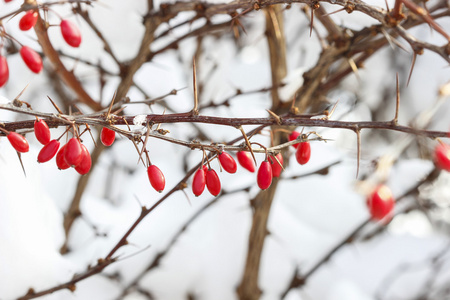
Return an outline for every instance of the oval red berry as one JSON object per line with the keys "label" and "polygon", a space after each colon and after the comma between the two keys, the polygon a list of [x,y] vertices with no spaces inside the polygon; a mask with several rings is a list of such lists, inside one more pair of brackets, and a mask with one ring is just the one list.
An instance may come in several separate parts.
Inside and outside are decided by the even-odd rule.
{"label": "oval red berry", "polygon": [[367,204],[372,220],[381,220],[392,213],[393,209],[394,209],[395,201],[391,192],[389,188],[384,185],[380,185],[371,193],[367,199]]}
{"label": "oval red berry", "polygon": [[34,123],[34,129],[35,135],[37,139],[41,144],[45,145],[50,142],[51,136],[50,130],[47,124],[44,120],[40,119],[37,119]]}
{"label": "oval red berry", "polygon": [[165,186],[165,178],[163,174],[160,169],[156,166],[151,164],[148,168],[147,172],[148,174],[149,180],[152,186],[156,191],[161,192],[164,190]]}
{"label": "oval red berry", "polygon": [[26,31],[34,27],[38,19],[38,11],[28,10],[25,15],[21,18],[19,22],[19,26],[20,30],[25,31]]}
{"label": "oval red berry", "polygon": [[74,23],[69,20],[62,20],[60,24],[61,32],[63,37],[67,44],[73,47],[78,47],[81,43],[82,39],[81,37],[81,33],[79,29]]}
{"label": "oval red berry", "polygon": [[310,143],[308,142],[303,142],[298,144],[299,145],[296,152],[296,159],[299,164],[303,165],[307,163],[310,159],[311,153]]}
{"label": "oval red berry", "polygon": [[263,161],[260,166],[258,171],[257,178],[257,183],[259,187],[263,190],[269,188],[272,182],[273,175],[272,171],[272,167],[270,163],[267,161]]}
{"label": "oval red berry", "polygon": [[101,141],[103,145],[107,146],[111,146],[115,140],[115,131],[105,127],[103,127],[101,133]]}
{"label": "oval red berry", "polygon": [[83,157],[83,149],[81,146],[81,144],[78,139],[74,137],[70,139],[66,145],[66,148],[64,152],[64,157],[67,164],[73,167],[76,167],[81,161]]}
{"label": "oval red berry", "polygon": [[436,146],[434,154],[434,160],[437,167],[443,170],[450,172],[450,145],[442,143],[440,143]]}
{"label": "oval red berry", "polygon": [[[300,137],[300,132],[294,131],[289,135],[288,140],[291,141],[296,140],[299,135]],[[295,147],[293,148],[298,148],[299,144],[298,143],[291,146]]]}
{"label": "oval red berry", "polygon": [[219,178],[217,174],[213,169],[209,169],[206,173],[206,185],[208,189],[208,190],[213,196],[217,196],[220,193],[221,189],[221,183]]}
{"label": "oval red berry", "polygon": [[205,188],[206,184],[206,180],[205,176],[206,176],[205,172],[203,168],[199,168],[194,175],[192,185],[192,190],[195,196],[198,196],[202,194]]}
{"label": "oval red berry", "polygon": [[75,168],[75,169],[78,173],[82,175],[86,174],[90,171],[92,163],[90,154],[88,150],[85,146],[86,145],[81,144],[82,152],[82,157],[81,161]]}
{"label": "oval red berry", "polygon": [[55,140],[52,140],[43,147],[40,151],[38,155],[38,161],[39,163],[43,163],[48,161],[52,159],[56,154],[58,150],[60,145],[59,141]]}
{"label": "oval red berry", "polygon": [[70,165],[65,161],[65,157],[64,156],[67,145],[68,144],[66,144],[61,147],[56,156],[56,162],[58,169],[63,170],[70,168]]}
{"label": "oval red berry", "polygon": [[237,169],[237,165],[236,162],[233,157],[229,154],[225,152],[222,152],[222,153],[218,155],[219,160],[224,170],[229,173],[235,173]]}
{"label": "oval red berry", "polygon": [[35,73],[39,73],[41,71],[43,66],[41,56],[35,51],[34,50],[27,46],[23,46],[20,50],[20,54],[23,60],[27,66],[31,71]]}
{"label": "oval red berry", "polygon": [[238,161],[241,166],[251,172],[255,172],[255,165],[253,160],[251,156],[248,152],[244,151],[238,151],[237,154]]}
{"label": "oval red berry", "polygon": [[8,139],[10,143],[16,151],[23,153],[28,152],[29,150],[29,145],[25,137],[15,132],[10,132],[7,136]]}
{"label": "oval red berry", "polygon": [[9,70],[7,62],[6,57],[2,56],[0,56],[0,87],[4,86],[7,81],[8,81],[9,77]]}
{"label": "oval red berry", "polygon": [[280,152],[275,156],[276,158],[276,160],[273,156],[269,157],[272,169],[273,177],[279,177],[282,171],[283,159],[283,158]]}

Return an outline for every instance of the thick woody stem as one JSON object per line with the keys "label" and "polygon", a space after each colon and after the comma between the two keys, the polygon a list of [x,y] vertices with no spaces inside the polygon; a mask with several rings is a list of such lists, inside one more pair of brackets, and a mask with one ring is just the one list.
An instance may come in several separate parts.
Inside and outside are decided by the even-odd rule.
{"label": "thick woody stem", "polygon": [[[244,272],[241,282],[237,289],[237,293],[240,300],[254,300],[259,299],[262,293],[258,285],[259,273],[262,253],[267,232],[267,224],[274,195],[277,187],[278,179],[275,179],[267,190],[261,191],[256,196],[251,202],[253,210],[253,219],[249,237],[248,249]],[[281,106],[277,88],[287,73],[286,62],[285,38],[284,37],[282,9],[279,5],[265,9],[266,21],[266,32],[270,55],[272,82],[272,109],[277,113]],[[275,144],[279,144],[280,140],[280,132],[274,133],[274,140]]]}

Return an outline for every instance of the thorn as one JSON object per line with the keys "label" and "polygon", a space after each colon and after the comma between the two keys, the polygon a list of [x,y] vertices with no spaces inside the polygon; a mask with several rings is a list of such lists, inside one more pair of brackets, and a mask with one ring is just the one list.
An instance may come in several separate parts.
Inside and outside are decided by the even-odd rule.
{"label": "thorn", "polygon": [[356,64],[352,58],[348,58],[348,60],[347,60],[351,68],[358,80],[360,80],[358,69],[357,65]]}
{"label": "thorn", "polygon": [[282,165],[276,156],[277,155],[271,157],[273,157],[274,158],[278,164],[282,169],[283,170],[285,170],[284,166]]}
{"label": "thorn", "polygon": [[326,17],[331,15],[345,10],[345,8],[340,8],[342,9],[339,9],[335,11],[325,14],[322,15],[322,17]]}
{"label": "thorn", "polygon": [[109,114],[110,116],[111,110],[113,105],[117,94],[117,89],[114,93],[113,97],[109,106],[108,111],[106,117],[106,119],[109,119]]}
{"label": "thorn", "polygon": [[193,62],[193,82],[194,100],[194,107],[191,112],[193,116],[194,115],[198,115],[199,114],[198,109],[198,96],[197,83],[196,70],[195,57],[194,55]]}
{"label": "thorn", "polygon": [[399,108],[400,102],[400,98],[399,81],[399,76],[397,72],[396,77],[396,106],[395,115],[393,121],[394,124],[397,125],[398,121]]}
{"label": "thorn", "polygon": [[150,127],[148,123],[147,124],[147,129],[145,137],[141,151],[139,153],[139,157],[142,157],[142,155],[145,149],[146,149],[146,145],[148,141],[148,139],[150,132]]}
{"label": "thorn", "polygon": [[407,83],[407,85],[408,87],[412,74],[415,64],[417,56],[417,54],[414,50],[414,55],[412,61],[411,67],[408,78]]}
{"label": "thorn", "polygon": [[19,99],[28,87],[29,85],[28,83],[22,90],[15,98],[14,100],[19,100]]}
{"label": "thorn", "polygon": [[188,202],[191,207],[192,207],[192,204],[190,199],[188,195],[185,190],[186,189],[181,189],[181,190],[186,197]]}
{"label": "thorn", "polygon": [[116,115],[123,111],[126,107],[125,105],[124,107],[122,107],[112,113],[114,115]]}
{"label": "thorn", "polygon": [[267,112],[273,117],[274,117],[278,125],[281,125],[282,123],[281,118],[276,114],[270,110],[268,109],[266,109]]}
{"label": "thorn", "polygon": [[54,107],[58,112],[58,113],[63,114],[63,113],[53,100],[48,96],[47,97],[50,101]]}
{"label": "thorn", "polygon": [[357,166],[356,179],[358,178],[359,174],[360,165],[361,153],[361,143],[360,130],[358,129],[355,131],[357,135]]}
{"label": "thorn", "polygon": [[17,152],[18,157],[23,171],[24,173],[25,178],[26,176],[26,172],[24,167],[23,162],[21,158],[21,153]]}
{"label": "thorn", "polygon": [[247,146],[252,156],[255,163],[256,165],[257,163],[255,156],[251,147],[251,145],[247,136],[245,132],[242,127],[243,126],[239,126],[239,128],[243,136]]}
{"label": "thorn", "polygon": [[329,120],[333,114],[336,108],[338,103],[339,103],[339,98],[333,106],[331,110],[332,111],[328,111],[324,112],[326,113],[326,116],[321,119],[324,120]]}

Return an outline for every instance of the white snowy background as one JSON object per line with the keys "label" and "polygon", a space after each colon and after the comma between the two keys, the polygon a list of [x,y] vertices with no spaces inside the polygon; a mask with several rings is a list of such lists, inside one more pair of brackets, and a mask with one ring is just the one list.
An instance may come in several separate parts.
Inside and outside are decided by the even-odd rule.
{"label": "white snowy background", "polygon": [[[137,164],[137,153],[129,140],[119,137],[112,148],[105,150],[94,170],[81,202],[82,215],[71,229],[68,254],[60,255],[59,250],[64,241],[63,216],[72,199],[79,176],[74,170],[59,171],[54,161],[38,165],[36,158],[41,146],[32,134],[27,134],[31,151],[21,156],[27,173],[25,177],[16,154],[5,138],[0,138],[0,300],[9,300],[24,295],[29,288],[39,291],[65,282],[108,253],[140,214],[140,204],[150,207],[161,196],[150,187],[144,166]],[[305,273],[368,217],[364,196],[356,189],[356,139],[353,133],[332,129],[316,129],[326,138],[333,139],[327,143],[313,142],[311,162],[300,167],[293,158],[283,177],[309,173],[339,160],[326,176],[315,175],[295,180],[280,181],[268,223],[270,234],[266,239],[262,256],[259,284],[263,291],[261,299],[278,299],[289,283],[296,268]],[[352,300],[389,299],[410,299],[419,295],[433,272],[431,257],[448,248],[448,207],[450,200],[450,175],[443,172],[434,185],[423,191],[421,196],[439,205],[434,215],[416,211],[396,216],[384,232],[367,241],[357,241],[344,246],[309,279],[303,288],[291,290],[286,299]],[[248,200],[258,192],[254,175],[240,168],[236,174],[220,173],[223,189],[231,190],[252,185],[251,191],[228,194],[211,206],[189,226],[157,267],[140,279],[139,287],[150,292],[156,299],[186,299],[188,292],[202,299],[236,299],[235,289],[242,277],[252,216]],[[399,49],[385,48],[366,62],[358,77],[351,75],[329,95],[331,103],[340,101],[334,118],[356,121],[371,120],[371,110],[380,106],[385,90],[389,91],[389,101],[376,117],[392,120],[395,104],[395,73],[399,71],[402,89],[399,123],[407,125],[422,111],[435,107],[439,88],[450,80],[450,71],[446,62],[435,54],[428,52],[418,58],[409,86],[405,86],[412,55]],[[110,266],[101,274],[78,283],[75,292],[60,291],[40,299],[117,299],[123,290],[169,242],[184,223],[213,198],[206,192],[196,199],[188,189],[190,204],[182,192],[175,193],[145,219],[129,238],[129,244],[116,253],[125,259]],[[206,37],[199,75],[200,80],[207,80],[200,103],[218,102],[230,96],[239,88],[246,91],[268,87],[271,83],[263,12],[254,12],[244,19],[247,31],[238,50],[231,36],[224,39]],[[136,74],[135,79],[153,98],[186,87],[175,96],[166,97],[167,104],[179,113],[192,109],[192,86],[191,67],[195,38],[180,43],[180,51],[171,50],[156,57]],[[114,0],[96,3],[89,9],[91,17],[102,31],[120,60],[134,57],[143,33],[142,12],[146,11],[146,1],[125,1]],[[288,54],[288,85],[281,91],[285,101],[302,84],[301,75],[315,64],[321,48],[315,34],[309,38],[309,22],[297,5],[289,10],[285,11]],[[34,110],[48,112],[54,111],[46,96],[57,98],[46,76],[31,73],[16,54],[8,56],[10,80],[0,91],[0,103],[8,103],[29,83],[21,99],[30,103]],[[187,154],[190,167],[201,159],[201,153],[158,140],[151,140],[148,147],[152,161],[165,173],[167,191],[184,176],[183,159]],[[69,49],[61,39],[58,27],[50,28],[50,36],[55,47],[93,62],[101,61],[106,69],[116,73],[115,65],[102,49],[102,45],[82,20],[72,16],[68,5],[51,6],[58,13],[75,21],[83,29],[83,42],[79,49]],[[432,170],[433,164],[410,147],[390,172],[388,182],[395,196],[401,195]],[[234,117],[251,117],[266,116],[271,103],[268,92],[234,97],[229,108],[205,109],[201,114]],[[405,135],[397,132],[371,136],[363,131],[361,174],[370,175],[371,161],[396,148]],[[68,59],[67,66],[74,69],[91,95],[99,95],[97,72],[92,68]],[[377,22],[362,14],[341,12],[332,16],[338,24],[357,29]],[[446,131],[450,128],[450,106],[444,96],[429,128]],[[21,32],[17,30],[18,16],[3,23],[7,31],[21,42],[39,50],[34,32]],[[202,128],[214,142],[225,141],[239,136],[239,130],[202,124]],[[173,137],[187,140],[195,132],[191,126],[183,124],[163,125]],[[424,25],[409,31],[414,35],[429,42],[443,44],[443,38]],[[444,253],[441,264],[443,268],[433,285],[437,289],[450,280],[448,271],[449,253]],[[104,106],[110,101],[119,80],[110,77],[104,91]],[[186,31],[185,25],[151,47],[158,49]],[[150,113],[147,106],[130,105],[124,112],[129,115]],[[11,3],[0,3],[0,15],[5,15],[22,4],[16,0]],[[0,111],[0,122],[27,118],[8,111]],[[132,100],[142,100],[142,95],[133,87],[128,94]],[[148,299],[135,291],[127,295],[126,300]],[[438,22],[449,32],[450,22],[447,18]],[[436,142],[425,139],[425,148],[432,149]],[[156,105],[152,107],[154,113],[163,113],[164,107]],[[89,150],[95,147],[90,139],[85,137],[84,141]],[[64,129],[52,129],[52,137],[60,136]],[[181,22],[192,14],[180,14],[176,21]],[[50,23],[57,24],[58,18],[50,12]],[[214,63],[219,64],[211,77],[208,72]],[[324,4],[325,9],[330,12],[340,8]],[[119,281],[104,275],[120,274]],[[374,1],[370,4],[385,6],[384,1]],[[260,142],[268,143],[267,137],[257,137]],[[191,29],[201,25],[193,22]],[[413,197],[405,200],[414,203]]]}

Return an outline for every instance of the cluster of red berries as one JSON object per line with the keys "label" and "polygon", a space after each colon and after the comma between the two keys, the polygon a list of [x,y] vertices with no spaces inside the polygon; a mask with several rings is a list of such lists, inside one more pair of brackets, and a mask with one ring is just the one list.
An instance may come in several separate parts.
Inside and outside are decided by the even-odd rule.
{"label": "cluster of red berries", "polygon": [[[192,190],[195,196],[201,195],[206,187],[212,195],[217,196],[221,190],[221,183],[216,171],[205,165],[203,165],[195,172],[192,183]],[[260,189],[264,190],[269,188],[274,177],[279,177],[283,169],[283,158],[280,152],[274,156],[270,155],[266,155],[266,159],[260,164],[257,174],[256,180]],[[293,145],[296,149],[296,158],[299,164],[305,164],[309,161],[311,154],[311,150],[309,142],[301,142],[301,143]],[[236,162],[232,156],[226,152],[222,152],[217,156],[222,167],[225,171],[232,174],[236,172],[237,168]],[[236,155],[239,163],[241,166],[250,172],[255,172],[256,168],[255,164],[249,152],[243,151],[239,151]],[[290,141],[295,140],[301,133],[294,131],[289,137]]]}
{"label": "cluster of red berries", "polygon": [[[34,130],[37,140],[44,145],[40,151],[37,159],[39,163],[44,163],[50,161],[56,154],[56,162],[57,166],[60,170],[64,170],[73,167],[79,174],[83,175],[89,172],[92,163],[90,154],[87,148],[75,137],[71,138],[67,143],[60,148],[60,144],[59,139],[55,139],[51,140],[51,134],[48,125],[44,120],[37,118],[34,124]],[[29,145],[25,137],[15,132],[7,132],[7,139],[17,152],[24,153],[29,151]]]}
{"label": "cluster of red berries", "polygon": [[[63,19],[60,24],[61,33],[67,44],[73,47],[78,47],[81,43],[81,33],[78,27],[71,21]],[[35,73],[40,73],[43,67],[42,57],[34,50],[27,46],[22,46],[19,52],[23,61],[30,70]],[[34,10],[29,10],[22,17],[19,22],[19,30],[26,31],[34,27],[38,19],[38,11]],[[9,78],[9,69],[6,58],[0,54],[0,87],[6,84]]]}

